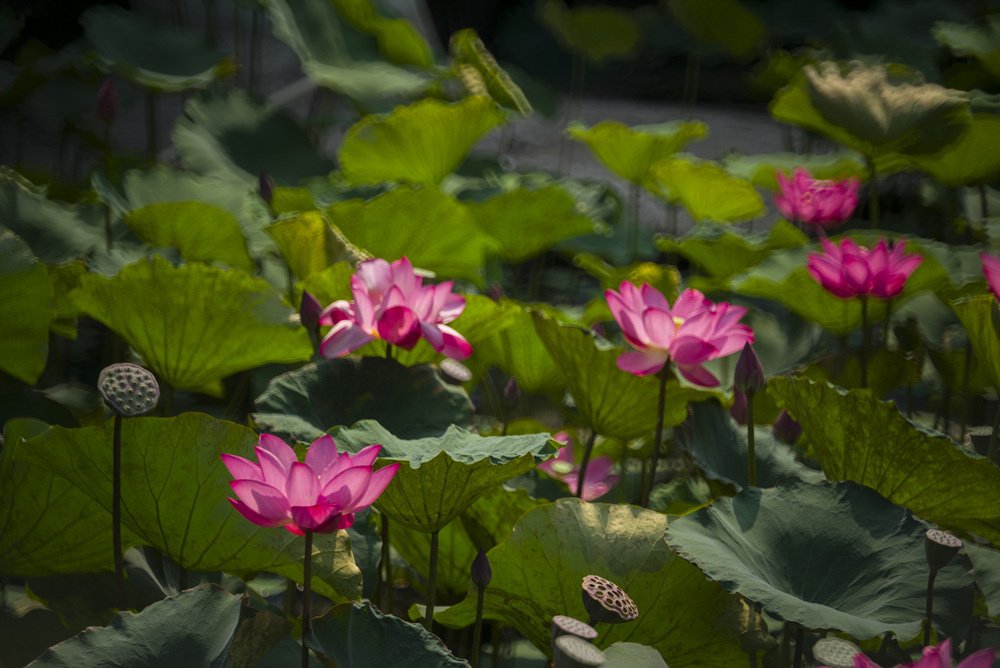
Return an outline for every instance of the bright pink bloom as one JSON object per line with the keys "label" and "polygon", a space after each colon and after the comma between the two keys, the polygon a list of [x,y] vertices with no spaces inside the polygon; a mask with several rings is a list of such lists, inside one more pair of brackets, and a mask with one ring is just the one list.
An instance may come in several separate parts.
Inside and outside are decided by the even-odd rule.
{"label": "bright pink bloom", "polygon": [[[950,639],[947,639],[937,646],[929,646],[924,648],[922,658],[916,662],[901,664],[900,668],[952,668]],[[956,666],[956,668],[991,668],[995,657],[995,649],[990,648],[978,651],[967,657]],[[874,662],[862,653],[854,655],[853,662],[854,668],[880,668],[878,664]]]}
{"label": "bright pink bloom", "polygon": [[1000,300],[1000,257],[983,253],[980,257],[981,259],[983,272],[986,278],[989,288],[997,299]]}
{"label": "bright pink bloom", "polygon": [[424,285],[407,258],[403,257],[391,263],[381,259],[363,261],[351,279],[353,301],[340,300],[327,307],[321,315],[320,324],[333,326],[320,345],[320,353],[327,358],[343,356],[376,339],[406,349],[412,349],[422,337],[437,351],[450,358],[462,360],[472,353],[471,345],[456,331],[446,325],[461,314],[465,306],[465,298],[452,293],[453,282],[449,281],[434,285]]}
{"label": "bright pink bloom", "polygon": [[844,238],[838,245],[825,238],[821,240],[824,253],[809,253],[807,262],[809,274],[829,292],[840,298],[871,297],[886,299],[894,297],[900,293],[909,277],[923,261],[921,255],[904,255],[905,240],[900,240],[890,249],[885,240],[879,240],[871,250],[858,246],[851,238]]}
{"label": "bright pink bloom", "polygon": [[232,454],[221,454],[222,460],[235,479],[229,483],[238,499],[228,499],[237,511],[253,523],[267,527],[283,526],[294,534],[303,535],[305,530],[317,532],[331,532],[350,527],[354,521],[354,513],[371,505],[386,488],[401,464],[395,463],[373,471],[373,464],[381,449],[381,445],[370,445],[354,455],[344,452],[339,454],[334,439],[328,434],[314,441],[307,451],[305,462],[299,462],[295,450],[275,435],[261,434],[256,449],[257,463]]}
{"label": "bright pink bloom", "polygon": [[605,293],[608,305],[624,336],[638,350],[622,353],[616,360],[620,369],[636,375],[649,375],[658,373],[668,361],[673,361],[682,375],[693,383],[708,387],[718,386],[719,380],[701,365],[705,362],[741,351],[745,343],[754,341],[753,332],[749,327],[738,322],[747,312],[746,308],[725,303],[713,303],[697,290],[686,289],[671,306],[660,292],[648,285],[637,288],[629,282],[622,282],[618,292],[609,289]]}
{"label": "bright pink bloom", "polygon": [[[547,460],[537,467],[550,476],[565,483],[572,494],[576,495],[579,476],[579,466],[576,462],[572,441],[567,432],[559,432],[553,436],[553,440],[564,443],[565,447],[559,449],[556,459]],[[620,476],[611,472],[613,462],[608,456],[595,457],[589,461],[583,484],[583,491],[580,497],[587,502],[599,498],[611,490],[620,481]]]}
{"label": "bright pink bloom", "polygon": [[826,228],[843,222],[851,216],[858,204],[859,181],[854,178],[841,181],[820,180],[812,178],[808,171],[797,167],[791,180],[780,170],[775,174],[781,191],[775,197],[775,203],[781,212],[787,219],[820,226]]}

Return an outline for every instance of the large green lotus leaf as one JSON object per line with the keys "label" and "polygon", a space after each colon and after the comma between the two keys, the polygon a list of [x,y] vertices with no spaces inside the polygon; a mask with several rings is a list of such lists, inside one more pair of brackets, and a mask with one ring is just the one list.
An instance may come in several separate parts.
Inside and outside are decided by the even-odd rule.
{"label": "large green lotus leaf", "polygon": [[669,668],[659,652],[654,648],[641,644],[629,642],[616,642],[604,650],[606,662],[602,665],[606,668]]}
{"label": "large green lotus leaf", "polygon": [[76,630],[67,628],[56,614],[24,592],[22,588],[11,583],[5,585],[5,593],[0,611],[0,665],[9,666],[25,666],[51,646],[72,637]]}
{"label": "large green lotus leaf", "polygon": [[[798,481],[787,481],[772,489],[745,489],[735,497],[720,499],[710,506],[673,521],[666,535],[671,547],[723,587],[759,605],[768,614],[781,620],[799,623],[808,629],[842,631],[863,640],[891,631],[905,641],[921,632],[927,582],[927,567],[923,544],[928,526],[869,489],[852,482],[810,484]],[[968,560],[959,557],[938,573],[935,589],[934,626],[952,636],[963,634],[969,622],[972,594]]]}
{"label": "large green lotus leaf", "polygon": [[459,387],[445,383],[432,366],[405,367],[394,361],[371,357],[324,359],[276,377],[256,401],[258,412],[252,417],[262,430],[282,434],[303,442],[310,442],[335,426],[351,425],[363,419],[377,420],[391,432],[404,439],[443,434],[450,424],[471,425],[472,405],[467,394]]}
{"label": "large green lotus leaf", "polygon": [[[304,540],[280,528],[262,528],[247,521],[228,502],[230,475],[219,456],[226,452],[253,459],[258,436],[246,427],[193,412],[170,418],[130,418],[122,423],[122,523],[143,543],[158,548],[185,569],[195,571],[226,571],[236,573],[275,572],[302,581]],[[18,451],[18,460],[36,466],[45,466],[83,491],[91,499],[110,513],[112,490],[112,421],[100,426],[71,429],[55,427],[25,443]],[[361,584],[360,572],[354,562],[346,533],[316,535],[314,545],[314,590],[339,601],[359,596]]]}
{"label": "large green lotus leaf", "polygon": [[978,60],[993,77],[1000,81],[1000,16],[994,15],[985,19],[984,23],[981,27],[945,22],[936,23],[933,30],[933,35],[938,42],[949,47],[956,54],[960,56],[970,56]]}
{"label": "large green lotus leaf", "polygon": [[974,568],[973,575],[977,587],[982,593],[985,599],[990,617],[996,619],[1000,614],[1000,551],[983,546],[970,543],[966,543],[964,549]]}
{"label": "large green lotus leaf", "polygon": [[[351,276],[355,273],[357,265],[353,262],[341,261],[333,264],[320,271],[313,273],[300,284],[301,288],[311,294],[323,305],[328,305],[338,300],[353,300],[350,284]],[[303,270],[308,270],[307,264]]]}
{"label": "large green lotus leaf", "polygon": [[91,628],[49,649],[28,666],[34,668],[75,668],[81,666],[113,666],[136,665],[152,666],[187,665],[209,666],[224,665],[241,616],[241,597],[210,586],[189,590],[150,605],[138,613],[122,612],[109,627]]}
{"label": "large green lotus leaf", "polygon": [[293,275],[300,280],[305,280],[339,262],[348,262],[355,263],[361,259],[360,253],[340,234],[330,226],[323,213],[316,211],[306,211],[282,218],[266,229],[267,234],[275,241]]}
{"label": "large green lotus leaf", "polygon": [[[739,489],[748,485],[748,460],[747,427],[737,423],[722,406],[715,402],[703,402],[691,406],[691,416],[682,428],[676,431],[679,444],[688,451],[705,474],[710,478],[734,485]],[[774,437],[770,427],[756,426],[755,431],[755,448],[757,463],[757,488],[773,487],[784,479],[796,479],[808,482],[817,482],[824,479],[822,473],[806,466],[797,460],[794,450]]]}
{"label": "large green lotus leaf", "polygon": [[473,356],[466,362],[482,375],[491,367],[495,367],[516,379],[520,391],[532,394],[544,394],[560,391],[565,387],[562,370],[548,350],[536,331],[531,314],[528,310],[518,307],[509,327],[503,329],[478,342]]}
{"label": "large green lotus leaf", "polygon": [[844,180],[852,177],[862,180],[868,177],[868,169],[854,152],[833,152],[824,154],[806,155],[791,153],[781,153],[746,155],[730,155],[723,159],[723,163],[729,172],[752,183],[756,186],[771,191],[775,191],[779,188],[776,175],[778,171],[790,174],[799,167],[807,170],[813,178],[829,180]]}
{"label": "large green lotus leaf", "polygon": [[122,187],[126,202],[125,211],[138,209],[155,203],[196,201],[217,206],[228,211],[237,218],[242,217],[248,190],[248,186],[227,180],[198,175],[185,171],[175,170],[163,165],[158,165],[147,170],[129,170],[124,177]]}
{"label": "large green lotus leaf", "polygon": [[266,108],[238,89],[207,92],[189,100],[172,133],[172,139],[183,165],[203,175],[247,184],[256,183],[260,174],[266,171],[278,184],[295,185],[306,178],[325,175],[333,169],[333,163],[318,153],[314,145],[296,121],[277,108]]}
{"label": "large green lotus leaf", "polygon": [[[657,420],[658,379],[651,376],[635,376],[619,369],[616,361],[622,350],[599,338],[590,331],[577,326],[563,325],[539,313],[533,313],[536,331],[555,362],[563,371],[566,386],[573,398],[577,409],[590,427],[603,436],[630,439],[653,434]],[[673,378],[667,381],[664,417],[664,425],[670,426],[679,425],[687,416],[688,402],[707,399],[712,394],[695,388],[681,385]]]}
{"label": "large green lotus leaf", "polygon": [[440,668],[469,666],[467,662],[454,656],[437,637],[418,624],[406,622],[392,615],[385,615],[368,603],[356,603],[336,607],[311,623],[309,646],[332,658],[340,666],[404,666],[415,668]]}
{"label": "large green lotus leaf", "polygon": [[[494,576],[485,594],[484,616],[511,624],[543,651],[549,652],[551,619],[556,613],[587,619],[581,596],[581,580],[588,574],[602,575],[623,588],[635,602],[640,613],[637,621],[615,625],[601,625],[596,643],[600,648],[625,640],[650,645],[669,659],[672,667],[698,666],[708,668],[738,665],[747,660],[738,642],[737,601],[670,550],[664,537],[667,526],[667,516],[632,506],[588,503],[575,499],[562,499],[524,514],[506,540],[488,553]],[[476,603],[474,590],[463,602],[436,615],[436,621],[449,626],[464,626],[473,623]]]}
{"label": "large green lotus leaf", "polygon": [[205,88],[215,80],[233,73],[233,62],[207,46],[198,34],[138,13],[111,6],[97,6],[89,9],[80,18],[86,37],[96,50],[99,60],[120,75],[142,86],[169,92],[177,92],[192,88]]}
{"label": "large green lotus leaf", "polygon": [[502,260],[511,263],[520,263],[567,238],[594,233],[594,221],[579,213],[574,199],[567,191],[555,184],[535,190],[518,189],[498,194],[483,202],[469,205],[473,218],[481,229],[499,242],[498,253]]}
{"label": "large green lotus leaf", "polygon": [[738,58],[745,59],[757,52],[766,38],[766,30],[762,21],[738,0],[717,0],[713,2],[702,2],[698,0],[667,0],[666,5],[681,24],[701,41],[722,47]]}
{"label": "large green lotus leaf", "polygon": [[656,241],[657,246],[665,252],[678,254],[686,258],[713,278],[726,278],[746,271],[769,257],[774,251],[805,246],[809,241],[805,234],[787,221],[779,220],[771,228],[767,235],[745,233],[737,228],[710,224],[696,225],[686,236],[676,239],[661,235]]}
{"label": "large green lotus leaf", "polygon": [[514,489],[503,486],[496,486],[473,503],[461,516],[461,522],[467,534],[476,548],[486,551],[490,550],[509,536],[515,525],[524,514],[540,506],[548,504],[546,500],[533,498],[523,489]]}
{"label": "large green lotus leaf", "polygon": [[538,19],[552,31],[563,46],[572,52],[583,56],[593,63],[600,63],[608,59],[625,57],[633,52],[642,40],[642,30],[629,12],[611,6],[589,5],[567,7],[563,0],[544,0],[538,7]]}
{"label": "large green lotus leaf", "polygon": [[48,356],[49,328],[55,318],[54,293],[46,266],[36,259],[25,242],[12,232],[0,226],[0,301],[4,306],[4,314],[0,322],[0,370],[32,385],[44,370]]}
{"label": "large green lotus leaf", "polygon": [[[461,522],[457,518],[442,528],[439,533],[439,548],[436,575],[437,599],[439,603],[453,602],[464,597],[469,587],[472,562],[477,555],[477,549],[465,531]],[[421,579],[415,586],[423,591],[427,582],[430,553],[430,535],[421,531],[402,524],[392,524],[390,530],[390,541],[393,549],[397,551]]]}
{"label": "large green lotus leaf", "polygon": [[391,113],[381,116],[368,115],[349,129],[342,142],[338,155],[345,179],[352,184],[374,184],[388,182],[398,182],[435,185],[459,166],[473,146],[486,134],[503,122],[504,116],[490,97],[472,96],[454,103],[448,103],[428,98],[409,105],[397,107]]}
{"label": "large green lotus leaf", "polygon": [[231,213],[214,205],[195,201],[152,204],[133,211],[126,215],[125,221],[141,238],[152,245],[177,248],[186,261],[211,263],[218,262],[249,273],[252,268],[252,262],[239,223]]}
{"label": "large green lotus leaf", "polygon": [[935,153],[961,136],[968,128],[971,119],[967,100],[961,93],[933,84],[920,84],[894,81],[884,67],[855,64],[843,75],[837,64],[828,62],[816,67],[806,65],[801,76],[777,94],[771,105],[771,112],[778,120],[798,125],[827,136],[871,159],[891,157],[893,153],[912,154]]}
{"label": "large green lotus leaf", "polygon": [[1000,498],[994,492],[1000,485],[1000,470],[985,458],[969,454],[946,436],[922,430],[911,424],[893,404],[879,401],[867,390],[843,391],[827,384],[802,379],[774,378],[769,381],[769,390],[801,425],[828,478],[835,480],[852,480],[870,487],[898,505],[905,507],[922,517],[955,531],[977,534],[1000,546]]}
{"label": "large green lotus leaf", "polygon": [[911,164],[943,184],[954,187],[979,185],[994,182],[1000,177],[1000,151],[995,150],[996,143],[1000,137],[1000,116],[993,114],[974,114],[968,131],[957,140],[937,153],[930,155],[918,155],[910,158]]}
{"label": "large green lotus leaf", "polygon": [[473,29],[467,28],[456,32],[450,37],[449,48],[454,66],[458,68],[464,82],[464,68],[472,68],[478,76],[487,92],[499,105],[516,111],[526,116],[533,112],[531,104],[520,87],[506,71],[500,66]]}
{"label": "large green lotus leaf", "polygon": [[568,129],[569,136],[585,143],[594,154],[611,172],[632,183],[643,184],[649,177],[649,172],[653,164],[678,152],[691,142],[703,139],[708,135],[708,126],[700,121],[676,121],[654,125],[641,125],[631,127],[617,121],[608,120],[588,128],[577,124]]}
{"label": "large green lotus leaf", "polygon": [[1000,328],[997,323],[1000,318],[997,302],[992,294],[987,294],[951,303],[952,308],[962,322],[976,357],[985,369],[994,388],[1000,388]]}
{"label": "large green lotus leaf", "polygon": [[275,362],[291,363],[308,360],[312,352],[307,333],[290,322],[291,311],[267,283],[239,271],[217,269],[194,263],[174,268],[163,258],[156,256],[124,268],[112,279],[91,275],[84,276],[73,297],[82,312],[110,327],[138,352],[160,378],[176,389],[197,389],[207,387],[236,372]]}
{"label": "large green lotus leaf", "polygon": [[[941,300],[946,302],[950,299],[964,295],[980,293],[983,280],[982,266],[980,258],[983,249],[971,246],[961,246],[923,238],[912,238],[907,240],[907,251],[922,255],[924,259],[924,271],[935,274],[935,281],[927,284],[926,289],[932,290]],[[910,282],[919,278],[922,282],[932,274],[925,273],[912,275]]]}
{"label": "large green lotus leaf", "polygon": [[307,76],[317,84],[364,102],[379,98],[418,95],[428,87],[430,80],[426,75],[390,64],[381,59],[369,36],[361,34],[342,22],[333,3],[328,0],[266,0],[265,4],[270,16],[273,33],[296,53]]}
{"label": "large green lotus leaf", "polygon": [[740,222],[754,218],[764,213],[765,209],[763,200],[751,182],[732,175],[716,163],[704,161],[694,161],[683,158],[667,158],[656,163],[650,168],[649,179],[651,189],[662,194],[669,201],[682,204],[696,222],[708,220],[720,222]]}
{"label": "large green lotus leaf", "polygon": [[328,209],[329,218],[351,243],[377,257],[392,261],[406,255],[415,266],[427,269],[445,277],[464,278],[482,285],[481,272],[488,252],[492,251],[496,242],[478,228],[466,207],[435,188],[397,188],[366,202],[356,199],[336,203]]}
{"label": "large green lotus leaf", "polygon": [[364,420],[349,428],[337,428],[330,431],[339,444],[354,452],[376,442],[383,446],[379,460],[383,462],[399,461],[403,463],[390,485],[376,503],[376,507],[385,512],[394,520],[428,533],[439,530],[469,507],[475,500],[503,482],[531,470],[535,465],[555,454],[556,450],[550,443],[548,433],[519,436],[483,437],[453,425],[440,436],[411,439],[401,439],[373,420]]}
{"label": "large green lotus leaf", "polygon": [[411,22],[403,18],[388,18],[381,15],[372,0],[333,0],[333,4],[344,19],[352,26],[362,32],[372,36],[377,40],[379,50],[388,61],[400,65],[409,65],[420,68],[430,68],[433,64],[433,55],[427,42]]}

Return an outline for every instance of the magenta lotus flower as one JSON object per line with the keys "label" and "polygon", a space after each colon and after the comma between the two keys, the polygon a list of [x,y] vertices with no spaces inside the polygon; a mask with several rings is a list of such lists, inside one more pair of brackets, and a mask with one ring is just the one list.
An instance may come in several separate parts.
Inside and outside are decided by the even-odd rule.
{"label": "magenta lotus flower", "polygon": [[905,255],[905,240],[899,240],[891,249],[885,239],[877,242],[872,249],[860,247],[851,238],[844,238],[838,245],[825,238],[821,240],[824,253],[810,253],[807,260],[809,273],[830,293],[840,298],[869,297],[888,299],[901,293],[909,277],[923,261],[920,255]]}
{"label": "magenta lotus flower", "polygon": [[[551,477],[561,481],[566,484],[573,495],[577,494],[580,467],[577,465],[572,440],[566,432],[559,432],[551,438],[566,445],[558,450],[557,458],[548,460],[538,465],[538,468]],[[584,501],[589,501],[599,498],[611,490],[620,481],[620,476],[611,472],[613,462],[608,456],[602,456],[590,460],[585,475],[581,497]]]}
{"label": "magenta lotus flower", "polygon": [[619,355],[617,362],[620,369],[636,375],[649,375],[658,373],[668,361],[673,361],[682,375],[691,382],[701,386],[712,387],[719,385],[719,380],[702,366],[705,362],[741,351],[745,343],[754,341],[753,331],[749,327],[738,322],[748,309],[726,303],[713,303],[697,290],[686,289],[671,306],[661,292],[648,285],[637,288],[629,282],[622,282],[619,292],[607,290],[605,294],[611,312],[629,343],[637,349]]}
{"label": "magenta lotus flower", "polygon": [[390,263],[380,258],[362,262],[351,280],[353,301],[339,300],[326,308],[321,316],[320,325],[333,325],[320,345],[320,353],[327,358],[343,356],[378,338],[403,349],[412,349],[422,337],[437,351],[450,358],[462,360],[472,353],[471,345],[456,331],[445,324],[457,319],[466,306],[464,297],[452,293],[453,282],[449,281],[434,285],[424,285],[407,258],[403,258]]}
{"label": "magenta lotus flower", "polygon": [[[902,664],[900,668],[952,668],[951,653],[951,639],[947,639],[937,646],[929,646],[924,648],[922,658],[916,662]],[[978,651],[970,655],[958,664],[955,668],[990,668],[993,664],[996,650],[991,648]],[[856,654],[853,660],[854,668],[880,668],[879,665],[863,654]]]}
{"label": "magenta lotus flower", "polygon": [[232,454],[222,454],[222,460],[235,479],[229,484],[238,499],[228,498],[235,509],[253,523],[266,527],[283,526],[292,533],[303,536],[307,532],[332,532],[350,527],[354,520],[354,513],[371,505],[386,488],[401,464],[395,463],[373,471],[373,464],[381,449],[381,445],[370,445],[356,454],[339,453],[334,439],[328,435],[316,439],[307,450],[305,462],[299,462],[295,450],[276,436],[262,433],[255,451],[258,459],[256,463]]}
{"label": "magenta lotus flower", "polygon": [[797,167],[791,180],[780,170],[775,174],[781,191],[775,196],[775,203],[781,212],[787,219],[827,228],[843,222],[851,216],[858,204],[859,181],[855,178],[839,181],[813,179],[807,170]]}
{"label": "magenta lotus flower", "polygon": [[980,256],[983,272],[986,278],[989,288],[996,298],[1000,301],[1000,257],[998,257],[984,253]]}

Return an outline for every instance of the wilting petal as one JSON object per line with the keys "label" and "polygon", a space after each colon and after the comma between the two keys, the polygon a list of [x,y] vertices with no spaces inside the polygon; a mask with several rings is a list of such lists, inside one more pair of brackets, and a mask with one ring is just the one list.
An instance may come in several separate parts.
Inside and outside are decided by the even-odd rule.
{"label": "wilting petal", "polygon": [[283,522],[288,516],[289,503],[285,493],[265,483],[252,480],[235,480],[230,482],[230,486],[234,493],[238,496],[243,508],[247,509],[259,516],[264,518],[270,523],[265,526],[275,526]]}
{"label": "wilting petal", "polygon": [[334,326],[323,339],[320,346],[320,354],[325,358],[333,358],[347,355],[376,338],[350,321],[341,321]]}
{"label": "wilting petal", "polygon": [[649,375],[657,373],[662,369],[668,359],[668,352],[660,350],[643,350],[641,351],[630,351],[620,354],[617,359],[617,365],[619,369],[635,375]]}
{"label": "wilting petal", "polygon": [[224,464],[234,479],[244,479],[255,480],[263,482],[263,476],[259,465],[239,456],[225,453],[221,455]]}

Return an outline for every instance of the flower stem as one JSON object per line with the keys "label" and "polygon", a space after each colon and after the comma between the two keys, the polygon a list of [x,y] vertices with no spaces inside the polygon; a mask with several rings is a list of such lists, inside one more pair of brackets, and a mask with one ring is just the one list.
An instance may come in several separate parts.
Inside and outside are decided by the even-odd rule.
{"label": "flower stem", "polygon": [[996,410],[989,442],[988,454],[987,455],[989,460],[994,464],[998,464],[997,458],[998,454],[998,442],[1000,442],[1000,403],[998,403]]}
{"label": "flower stem", "polygon": [[436,598],[436,588],[439,534],[438,530],[431,533],[427,599],[427,603],[425,612],[424,625],[427,630],[431,631],[433,624],[434,610]]}
{"label": "flower stem", "polygon": [[582,496],[586,474],[596,439],[596,430],[592,429],[586,445],[577,480],[577,487],[575,496],[582,499]]}
{"label": "flower stem", "polygon": [[663,431],[666,384],[669,373],[669,366],[664,366],[658,375],[659,379],[657,419],[656,429],[654,435],[650,460],[650,469],[643,487],[640,505],[644,508],[648,506],[651,493],[655,480]]}
{"label": "flower stem", "polygon": [[755,432],[753,410],[753,392],[747,392],[746,401],[748,459],[748,487],[757,487],[757,478],[755,448]]}
{"label": "flower stem", "polygon": [[475,623],[472,644],[471,654],[470,658],[471,668],[478,668],[480,656],[484,602],[485,587],[477,586],[477,602]]}
{"label": "flower stem", "polygon": [[381,548],[381,556],[384,575],[383,586],[384,612],[388,614],[392,614],[393,602],[393,583],[392,568],[390,552],[389,527],[389,518],[384,512],[380,514],[381,525],[380,529],[382,545]]}
{"label": "flower stem", "polygon": [[869,171],[869,216],[872,228],[878,231],[879,227],[880,210],[878,186],[878,178],[876,165],[874,159],[868,159],[867,164]]}
{"label": "flower stem", "polygon": [[802,668],[804,648],[804,627],[797,625],[795,637],[795,645],[793,659],[793,668]]}
{"label": "flower stem", "polygon": [[152,89],[148,89],[145,94],[146,128],[146,144],[147,154],[150,160],[155,161],[158,145],[157,111],[156,107],[158,102],[156,92]]}
{"label": "flower stem", "polygon": [[860,354],[861,388],[868,388],[868,356],[870,344],[870,336],[868,320],[868,300],[867,296],[861,296],[861,314],[862,344]]}
{"label": "flower stem", "polygon": [[933,590],[937,572],[937,569],[931,569],[929,573],[926,593],[925,614],[925,622],[923,640],[924,647],[930,645],[931,641],[932,618],[933,612]]}
{"label": "flower stem", "polygon": [[128,607],[125,601],[125,594],[123,556],[121,531],[121,438],[122,418],[121,414],[116,413],[114,417],[113,436],[113,468],[112,475],[113,479],[112,502],[113,544],[113,553],[116,585],[118,590],[119,608],[124,611]]}
{"label": "flower stem", "polygon": [[[302,637],[301,668],[308,668],[309,664],[308,636],[310,632],[311,604],[311,584],[312,562],[313,531],[306,529],[305,534],[304,565],[304,575],[302,609]],[[336,541],[336,535],[333,540]]]}

